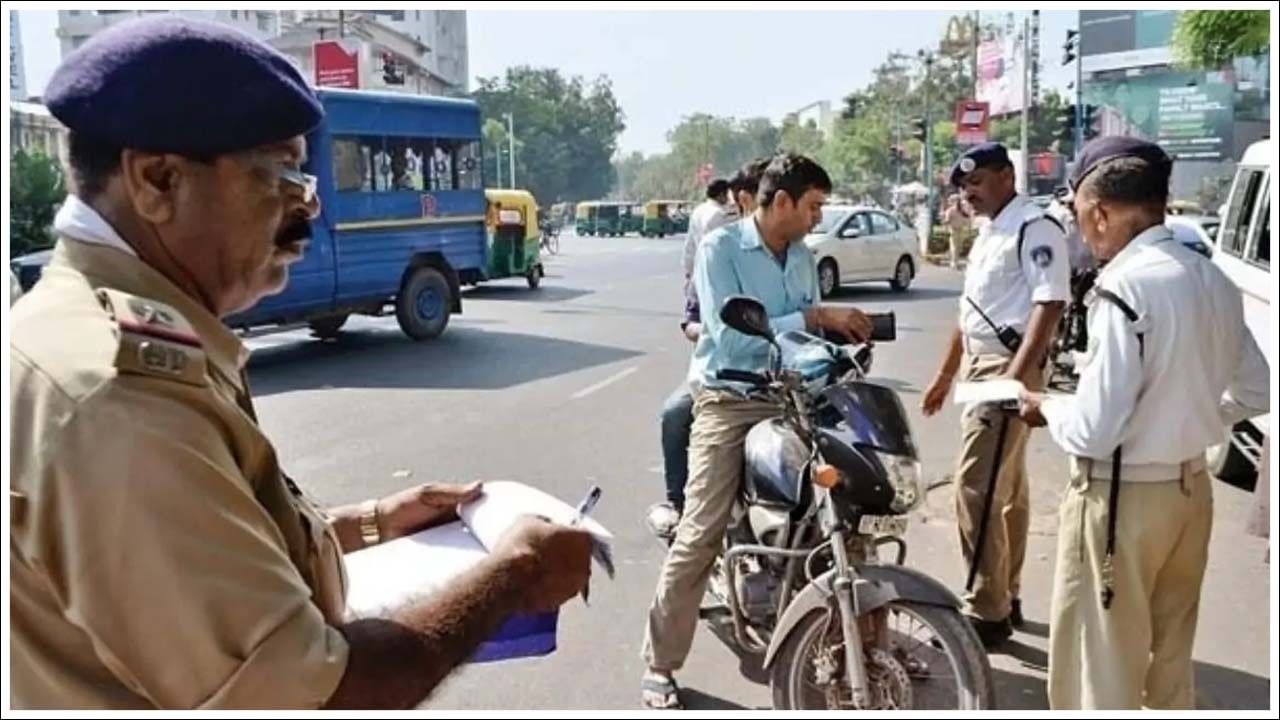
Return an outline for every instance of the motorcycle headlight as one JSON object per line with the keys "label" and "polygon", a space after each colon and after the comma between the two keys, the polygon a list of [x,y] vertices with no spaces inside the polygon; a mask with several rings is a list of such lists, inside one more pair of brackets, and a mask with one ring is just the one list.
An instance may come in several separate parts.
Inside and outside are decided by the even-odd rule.
{"label": "motorcycle headlight", "polygon": [[908,514],[923,502],[922,471],[920,461],[907,457],[874,451],[881,464],[885,469],[888,481],[894,490],[894,498],[890,504],[890,509],[897,514]]}

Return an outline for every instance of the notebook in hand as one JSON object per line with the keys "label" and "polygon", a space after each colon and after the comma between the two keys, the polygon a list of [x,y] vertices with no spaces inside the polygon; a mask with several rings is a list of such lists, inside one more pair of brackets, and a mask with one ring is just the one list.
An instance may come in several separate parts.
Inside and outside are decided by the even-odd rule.
{"label": "notebook in hand", "polygon": [[[552,521],[569,525],[575,513],[574,508],[553,496],[520,483],[501,481],[485,483],[483,497],[461,509],[460,521],[420,532],[344,556],[348,578],[348,612],[353,618],[380,617],[413,598],[425,597],[448,586],[449,582],[482,560],[505,532],[521,515],[538,514]],[[481,662],[549,654],[555,650],[558,612],[513,616],[477,650],[469,662]],[[612,578],[612,562],[608,544],[613,535],[588,517],[578,525],[593,535],[593,553]]]}

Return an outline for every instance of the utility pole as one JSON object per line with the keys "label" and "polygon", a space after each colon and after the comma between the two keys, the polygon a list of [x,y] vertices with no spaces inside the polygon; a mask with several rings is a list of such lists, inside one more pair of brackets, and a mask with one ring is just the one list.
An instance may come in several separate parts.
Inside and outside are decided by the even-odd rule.
{"label": "utility pole", "polygon": [[342,10],[338,10],[338,34],[339,38],[345,37],[345,12]]}
{"label": "utility pole", "polygon": [[931,70],[934,60],[933,54],[927,51],[924,55],[925,72],[924,87],[924,109],[925,131],[923,159],[924,163],[923,179],[927,189],[926,203],[930,220],[932,219],[934,197],[933,164],[931,141],[932,141],[932,118],[930,98],[931,90]]}
{"label": "utility pole", "polygon": [[978,61],[980,37],[980,10],[975,10],[973,14],[972,39],[972,64],[971,68],[972,72],[973,87],[972,98],[978,100]]}
{"label": "utility pole", "polygon": [[1031,45],[1030,34],[1031,20],[1024,18],[1023,37],[1023,101],[1022,105],[1020,143],[1021,151],[1021,176],[1023,180],[1023,186],[1019,192],[1028,193],[1030,184],[1028,175],[1029,163],[1029,126],[1031,99],[1030,86],[1031,67],[1030,49]]}
{"label": "utility pole", "polygon": [[502,178],[502,171],[501,144],[497,143],[494,147],[495,155],[495,164],[496,170],[495,183],[495,187],[499,188],[503,187]]}
{"label": "utility pole", "polygon": [[1076,49],[1076,81],[1075,85],[1076,95],[1076,107],[1073,148],[1073,158],[1078,158],[1084,141],[1083,135],[1084,109],[1082,77],[1082,56],[1080,40],[1081,36],[1077,33],[1076,38],[1077,42]]}
{"label": "utility pole", "polygon": [[516,187],[515,182],[515,163],[514,140],[513,117],[512,113],[504,113],[507,122],[508,136],[509,174],[508,176],[509,186],[514,189]]}

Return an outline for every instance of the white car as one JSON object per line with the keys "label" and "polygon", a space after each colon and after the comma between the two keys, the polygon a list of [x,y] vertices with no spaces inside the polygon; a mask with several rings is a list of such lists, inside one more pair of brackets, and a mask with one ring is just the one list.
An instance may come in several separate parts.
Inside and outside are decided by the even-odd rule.
{"label": "white car", "polygon": [[804,240],[816,256],[821,294],[824,298],[835,292],[843,282],[888,281],[894,290],[905,291],[910,285],[919,266],[916,231],[882,210],[868,206],[848,205],[828,205],[823,207],[823,219]]}
{"label": "white car", "polygon": [[[1275,146],[1270,139],[1254,143],[1248,148],[1238,165],[1221,225],[1216,235],[1213,260],[1241,290],[1245,322],[1271,367],[1275,367],[1275,348],[1271,334],[1271,299],[1275,287],[1270,267],[1272,244],[1270,221]],[[1228,444],[1209,449],[1209,462],[1219,478],[1246,487],[1256,482],[1263,447],[1268,442],[1270,414],[1243,422],[1231,429]]]}

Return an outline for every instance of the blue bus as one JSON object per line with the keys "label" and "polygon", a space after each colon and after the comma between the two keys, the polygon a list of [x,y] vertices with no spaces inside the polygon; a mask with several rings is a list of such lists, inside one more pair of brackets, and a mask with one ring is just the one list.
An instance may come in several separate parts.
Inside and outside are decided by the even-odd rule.
{"label": "blue bus", "polygon": [[307,323],[317,337],[334,337],[351,314],[381,315],[392,305],[401,329],[414,340],[432,339],[445,330],[451,313],[461,312],[460,287],[481,280],[486,248],[485,217],[486,208],[481,157],[481,117],[478,105],[468,100],[322,88],[318,92],[327,113],[323,124],[307,136],[308,156],[306,171],[317,176],[322,212],[312,223],[312,240],[303,259],[292,266],[287,289],[226,320],[229,326],[240,329]]}

